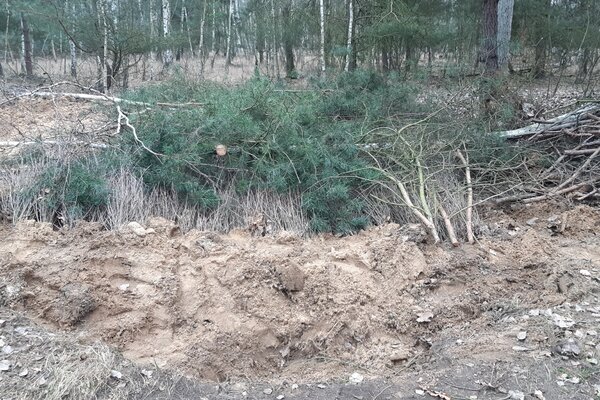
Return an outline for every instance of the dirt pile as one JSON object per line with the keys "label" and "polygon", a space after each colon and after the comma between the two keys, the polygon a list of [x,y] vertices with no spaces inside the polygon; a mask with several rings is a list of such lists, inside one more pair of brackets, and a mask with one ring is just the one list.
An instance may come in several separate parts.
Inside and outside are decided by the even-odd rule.
{"label": "dirt pile", "polygon": [[[322,236],[305,240],[287,234],[259,239],[241,231],[225,235],[194,231],[182,235],[172,223],[157,218],[141,230],[104,231],[100,225],[82,222],[73,230],[54,230],[48,225],[30,222],[0,231],[0,305],[22,311],[55,329],[73,332],[84,341],[99,339],[117,347],[126,357],[142,364],[180,370],[191,377],[214,381],[257,380],[273,382],[313,382],[347,377],[356,370],[368,377],[396,377],[408,370],[423,375],[435,364],[440,368],[465,359],[483,363],[514,362],[522,357],[555,357],[567,363],[569,357],[553,349],[575,338],[583,364],[598,357],[598,349],[592,335],[599,321],[600,217],[596,209],[582,207],[557,213],[539,206],[497,214],[478,244],[454,249],[410,242],[401,226],[387,225],[349,237]],[[524,331],[527,338],[516,339]]]}

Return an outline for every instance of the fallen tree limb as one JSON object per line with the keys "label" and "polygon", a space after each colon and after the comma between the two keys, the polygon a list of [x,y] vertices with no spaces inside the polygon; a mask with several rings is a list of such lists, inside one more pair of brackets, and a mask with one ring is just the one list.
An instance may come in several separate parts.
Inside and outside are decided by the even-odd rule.
{"label": "fallen tree limb", "polygon": [[589,119],[588,114],[592,114],[600,111],[600,104],[592,104],[571,112],[548,120],[542,123],[537,123],[518,129],[507,131],[495,132],[495,134],[506,139],[514,139],[537,134],[551,130],[558,130],[570,127],[587,118]]}
{"label": "fallen tree limb", "polygon": [[576,190],[594,183],[595,182],[584,182],[559,190],[553,191],[543,195],[532,197],[527,198],[522,201],[525,203],[531,203],[540,201],[548,199],[558,195],[566,194],[572,192]]}
{"label": "fallen tree limb", "polygon": [[[62,82],[61,85],[65,85],[70,84],[92,92],[97,94],[58,92],[50,91],[48,90],[58,85],[54,85],[29,92],[20,94],[13,97],[0,103],[0,106],[4,104],[13,102],[13,101],[28,97],[37,97],[48,98],[61,97],[93,101],[102,101],[111,102],[117,104],[123,104],[136,105],[146,107],[167,107],[174,108],[197,107],[202,107],[206,104],[196,102],[174,103],[163,102],[151,103],[130,100],[107,95],[96,90],[72,83],[68,82]],[[46,89],[45,91],[40,89]]]}
{"label": "fallen tree limb", "polygon": [[94,101],[106,101],[116,103],[121,103],[149,107],[154,106],[150,103],[143,102],[133,101],[111,96],[105,95],[96,95],[81,93],[72,93],[50,92],[35,92],[30,94],[30,96],[39,97],[64,97],[76,99],[80,99]]}
{"label": "fallen tree limb", "polygon": [[0,147],[15,147],[37,145],[54,145],[52,146],[61,145],[80,145],[89,147],[94,148],[104,149],[109,148],[109,145],[102,143],[91,143],[80,141],[69,141],[47,140],[40,140],[36,141],[32,140],[28,140],[24,141],[0,141]]}
{"label": "fallen tree limb", "polygon": [[580,150],[565,150],[564,153],[566,155],[584,155],[593,154],[599,149],[582,149]]}

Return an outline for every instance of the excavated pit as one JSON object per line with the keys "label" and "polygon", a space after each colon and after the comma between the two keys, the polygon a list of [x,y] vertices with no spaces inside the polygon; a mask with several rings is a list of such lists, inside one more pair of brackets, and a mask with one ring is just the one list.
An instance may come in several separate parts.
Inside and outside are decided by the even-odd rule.
{"label": "excavated pit", "polygon": [[[516,304],[522,308],[550,307],[581,298],[590,291],[576,271],[600,266],[600,217],[596,209],[582,206],[558,215],[567,224],[553,228],[551,210],[540,207],[507,215],[499,213],[479,243],[455,248],[414,243],[406,228],[391,224],[347,237],[321,236],[304,240],[287,233],[265,238],[238,231],[225,235],[196,231],[181,234],[171,222],[153,218],[142,231],[125,227],[120,231],[106,231],[98,224],[80,222],[73,230],[53,230],[50,225],[29,221],[0,231],[0,305],[8,306],[54,330],[72,332],[85,342],[101,341],[113,346],[136,363],[180,371],[190,378],[212,381],[257,380],[265,382],[285,381],[308,382],[345,378],[358,369],[369,376],[388,377],[408,368],[416,368],[443,348],[446,358],[468,357],[483,360],[510,360],[508,349],[515,345],[514,331],[499,331],[492,326]],[[461,337],[461,346],[445,346]],[[535,214],[540,222],[523,222]]]}

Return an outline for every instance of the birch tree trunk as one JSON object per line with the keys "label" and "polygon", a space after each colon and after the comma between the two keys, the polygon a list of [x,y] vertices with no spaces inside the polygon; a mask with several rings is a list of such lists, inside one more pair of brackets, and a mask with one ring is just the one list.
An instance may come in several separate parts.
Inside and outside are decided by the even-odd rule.
{"label": "birch tree trunk", "polygon": [[200,58],[201,66],[201,73],[204,74],[205,59],[206,61],[204,45],[205,27],[206,14],[207,4],[207,0],[203,0],[203,9],[201,17],[200,26],[200,38],[199,42],[198,53]]}
{"label": "birch tree trunk", "polygon": [[[163,37],[167,39],[170,35],[170,16],[171,18],[170,5],[169,0],[162,0],[162,10],[163,32]],[[172,49],[168,48],[163,51],[163,64],[165,68],[169,68],[173,61],[173,56]]]}
{"label": "birch tree trunk", "polygon": [[99,52],[96,54],[98,79],[97,80],[98,91],[104,93],[108,90],[109,84],[109,76],[107,67],[108,51],[108,24],[106,18],[106,0],[96,0],[96,17],[98,21],[98,25],[102,30],[103,44],[101,53]]}
{"label": "birch tree trunk", "polygon": [[52,37],[50,43],[51,51],[53,59],[56,63],[57,60],[57,56],[55,46],[54,37]]}
{"label": "birch tree trunk", "polygon": [[230,66],[231,64],[231,45],[232,27],[234,7],[234,0],[230,0],[229,3],[228,21],[228,25],[226,43],[226,52],[225,56],[226,62],[226,67]]}
{"label": "birch tree trunk", "polygon": [[497,27],[497,46],[498,66],[501,71],[506,72],[508,71],[508,67],[510,51],[510,45],[512,26],[514,4],[514,0],[499,0],[497,14],[498,18]]}
{"label": "birch tree trunk", "polygon": [[[150,38],[153,43],[156,36],[156,26],[158,19],[158,17],[155,6],[155,0],[149,0],[149,12],[150,34]],[[149,79],[152,80],[154,79],[154,62],[156,59],[156,54],[155,49],[156,48],[152,47],[149,56]]]}
{"label": "birch tree trunk", "polygon": [[354,8],[353,6],[354,0],[349,0],[348,9],[348,22],[347,45],[347,51],[345,65],[344,69],[347,73],[350,69],[350,66],[352,55],[353,28],[354,18]]}
{"label": "birch tree trunk", "polygon": [[324,4],[324,0],[320,0],[319,7],[320,5],[320,68],[323,73],[326,71],[325,50],[325,17]]}

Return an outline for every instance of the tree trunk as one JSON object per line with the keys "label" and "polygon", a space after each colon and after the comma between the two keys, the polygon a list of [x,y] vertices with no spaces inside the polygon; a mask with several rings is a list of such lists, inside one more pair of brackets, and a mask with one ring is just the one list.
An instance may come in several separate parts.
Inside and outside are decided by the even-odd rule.
{"label": "tree trunk", "polygon": [[98,26],[102,28],[103,43],[101,48],[102,52],[98,51],[96,55],[97,67],[97,90],[104,94],[108,89],[110,84],[108,66],[108,24],[106,18],[106,0],[96,0],[95,4],[96,8],[96,17],[98,22]]}
{"label": "tree trunk", "polygon": [[[166,40],[170,35],[170,18],[171,20],[170,4],[169,0],[162,0],[162,10],[163,32],[163,36]],[[163,64],[165,68],[169,68],[173,61],[173,56],[172,49],[168,48],[163,51]]]}
{"label": "tree trunk", "polygon": [[216,6],[214,2],[212,4],[212,16],[211,37],[211,52],[214,54],[216,50]]}
{"label": "tree trunk", "polygon": [[73,40],[69,39],[70,55],[70,72],[72,77],[77,77],[77,50],[75,44]]}
{"label": "tree trunk", "polygon": [[[284,49],[286,64],[286,77],[294,79],[297,78],[294,56],[293,43],[293,38],[291,33],[289,29],[283,31],[283,35]],[[292,3],[289,1],[285,3],[282,9],[282,18],[284,26],[290,27],[292,23],[291,12]]]}
{"label": "tree trunk", "polygon": [[498,18],[497,27],[497,48],[498,66],[501,71],[506,72],[508,69],[510,54],[510,45],[512,26],[514,4],[514,0],[499,0],[497,14]]}
{"label": "tree trunk", "polygon": [[244,49],[242,45],[240,32],[239,29],[239,23],[240,19],[239,12],[239,0],[234,0],[234,9],[232,25],[235,40],[234,41],[235,44],[232,47],[232,58],[234,58],[237,54],[238,49],[245,55]]}
{"label": "tree trunk", "polygon": [[57,60],[57,56],[55,46],[54,38],[52,36],[50,43],[52,56],[54,61],[56,62]]}
{"label": "tree trunk", "polygon": [[255,21],[256,50],[258,54],[258,61],[261,66],[264,62],[264,55],[266,46],[265,43],[265,22],[264,13],[259,13],[261,14],[255,13]]}
{"label": "tree trunk", "polygon": [[319,4],[320,8],[320,68],[322,73],[326,72],[325,49],[325,19],[324,0],[320,0]]}
{"label": "tree trunk", "polygon": [[273,42],[272,47],[273,64],[272,62],[273,72],[273,76],[277,76],[279,79],[279,57],[278,59],[279,48],[278,37],[277,22],[275,10],[274,0],[271,0],[271,6],[272,28],[272,38]]}
{"label": "tree trunk", "polygon": [[533,78],[539,79],[545,77],[546,73],[546,42],[544,38],[540,38],[536,44],[535,51],[535,57],[533,69]]}
{"label": "tree trunk", "polygon": [[231,46],[232,26],[233,20],[234,4],[234,0],[230,0],[229,2],[228,23],[226,43],[226,52],[225,57],[226,61],[226,65],[228,68],[231,64],[232,59],[231,52]]}
{"label": "tree trunk", "polygon": [[23,60],[27,77],[33,76],[32,46],[30,34],[30,30],[24,13],[21,13],[22,42],[23,52]]}
{"label": "tree trunk", "polygon": [[[410,72],[412,64],[413,54],[413,52],[412,45],[407,40],[405,51],[405,71],[406,73]],[[399,63],[400,62],[396,63],[399,64]]]}
{"label": "tree trunk", "polygon": [[10,15],[9,2],[9,0],[6,0],[6,20],[5,41],[5,52],[4,57],[5,61],[8,65],[8,59],[10,51],[9,40]]}
{"label": "tree trunk", "polygon": [[352,50],[353,37],[354,15],[354,5],[353,7],[354,0],[349,0],[348,9],[348,22],[347,45],[347,50],[345,66],[344,70],[347,72],[350,70],[352,56],[353,48]]}
{"label": "tree trunk", "polygon": [[205,24],[206,18],[207,0],[203,0],[203,9],[201,17],[200,26],[200,36],[199,41],[198,52],[200,59],[201,64],[201,68],[202,74],[204,71],[204,66],[206,57],[205,56],[205,48],[204,50],[205,42]]}
{"label": "tree trunk", "polygon": [[588,66],[591,60],[590,53],[590,49],[586,47],[582,51],[580,50],[579,64],[578,69],[576,76],[575,83],[582,83],[586,79],[588,72]]}
{"label": "tree trunk", "polygon": [[[150,38],[153,43],[156,36],[156,28],[158,17],[155,6],[155,0],[149,0],[149,12],[150,34]],[[154,79],[154,64],[153,64],[156,59],[156,54],[154,46],[152,46],[149,55],[149,79],[152,80]]]}
{"label": "tree trunk", "polygon": [[103,47],[102,71],[104,72],[102,77],[103,83],[103,92],[107,91],[110,87],[110,78],[111,74],[108,67],[108,24],[106,16],[105,0],[102,0],[102,10],[103,32],[103,36],[104,40]]}
{"label": "tree trunk", "polygon": [[0,77],[4,77],[4,73],[3,68],[1,62],[0,64]]}
{"label": "tree trunk", "polygon": [[497,38],[498,28],[498,4],[499,0],[484,0],[483,7],[483,44],[480,57],[485,66],[485,73],[488,75],[494,75],[498,70]]}

